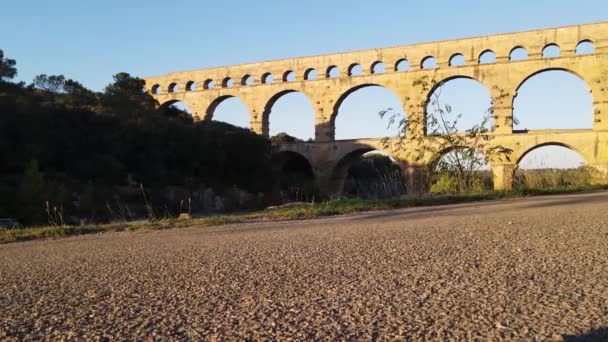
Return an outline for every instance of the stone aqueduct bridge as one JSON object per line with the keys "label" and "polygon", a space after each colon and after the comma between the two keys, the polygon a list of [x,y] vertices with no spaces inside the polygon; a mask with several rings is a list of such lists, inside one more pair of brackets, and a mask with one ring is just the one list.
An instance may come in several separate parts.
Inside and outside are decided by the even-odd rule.
{"label": "stone aqueduct bridge", "polygon": [[[163,107],[182,100],[191,110],[196,119],[211,120],[216,107],[227,98],[239,97],[249,109],[251,130],[268,136],[272,105],[282,96],[291,92],[300,92],[306,95],[313,105],[315,118],[315,141],[283,145],[277,149],[282,153],[296,153],[306,158],[312,167],[320,190],[330,194],[340,190],[349,162],[364,153],[373,150],[383,150],[399,161],[411,191],[419,190],[418,177],[421,165],[435,160],[437,156],[428,155],[421,160],[412,160],[411,156],[415,141],[398,150],[387,150],[379,139],[334,140],[335,120],[340,103],[352,92],[367,86],[382,86],[394,92],[402,102],[409,118],[425,118],[425,103],[434,89],[426,89],[415,81],[426,77],[437,81],[439,85],[455,78],[475,79],[488,88],[493,101],[494,113],[493,142],[514,150],[509,160],[491,161],[495,189],[509,189],[518,163],[529,151],[544,145],[561,145],[576,151],[592,166],[608,175],[608,22],[401,46],[221,67],[171,73],[162,76],[146,78],[146,86]],[[593,98],[593,127],[587,130],[547,130],[522,132],[513,130],[513,101],[520,86],[530,77],[548,70],[563,70],[576,75],[586,83]],[[527,49],[528,59],[514,61],[510,58],[513,50],[521,48]],[[576,54],[577,46],[584,42],[593,44],[594,52],[586,54]],[[557,46],[561,50],[558,57],[548,58],[542,54],[547,46]],[[453,67],[451,61],[456,56],[464,57],[466,64]],[[363,71],[361,75],[351,75],[350,71],[354,65],[360,65]],[[431,70],[423,67],[430,58],[435,58],[436,64]],[[379,62],[385,65],[383,72],[375,72]],[[496,57],[489,63],[484,63],[485,56]],[[424,127],[416,127],[417,133],[424,135]],[[399,67],[406,62],[410,65],[406,71]]]}

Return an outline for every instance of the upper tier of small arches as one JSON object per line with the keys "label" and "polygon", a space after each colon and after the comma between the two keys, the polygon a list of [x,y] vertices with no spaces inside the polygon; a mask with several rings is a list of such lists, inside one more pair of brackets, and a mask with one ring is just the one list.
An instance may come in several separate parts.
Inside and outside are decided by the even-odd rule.
{"label": "upper tier of small arches", "polygon": [[[209,90],[218,87],[226,88],[262,85],[283,82],[314,81],[313,80],[373,75],[392,72],[403,72],[424,69],[433,69],[443,67],[456,67],[504,62],[512,62],[530,59],[569,57],[578,55],[591,54],[595,53],[595,45],[591,39],[582,39],[574,46],[568,46],[564,50],[555,42],[546,43],[541,49],[535,48],[532,52],[524,45],[516,45],[508,51],[498,53],[491,49],[482,49],[478,55],[467,55],[461,51],[455,51],[442,59],[432,55],[426,55],[418,60],[409,60],[406,54],[393,60],[385,60],[374,58],[370,61],[354,61],[344,65],[331,64],[324,67],[314,67],[308,66],[299,68],[291,67],[283,71],[273,72],[266,70],[262,70],[259,75],[249,72],[239,75],[228,75],[218,78],[208,78],[200,80],[191,79],[184,82],[170,82],[166,87],[166,93],[172,93],[180,91]],[[164,92],[162,85],[155,83],[149,89],[152,94],[160,94]]]}

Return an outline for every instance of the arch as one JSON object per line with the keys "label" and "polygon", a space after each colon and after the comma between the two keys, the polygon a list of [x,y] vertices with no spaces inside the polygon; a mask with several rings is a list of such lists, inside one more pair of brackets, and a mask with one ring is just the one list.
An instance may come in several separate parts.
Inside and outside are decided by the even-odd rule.
{"label": "arch", "polygon": [[[459,132],[463,132],[476,126],[485,123],[484,128],[491,129],[492,125],[492,116],[491,112],[492,102],[490,91],[482,82],[472,77],[463,75],[457,75],[441,80],[431,89],[427,95],[425,106],[425,121],[431,115],[439,116],[442,113],[448,125],[457,121],[454,128]],[[445,132],[445,128],[442,123],[434,127],[428,127],[426,122],[427,134],[436,134],[457,133],[453,131]],[[472,101],[472,96],[476,97]],[[459,114],[463,117],[458,118]]]}
{"label": "arch", "polygon": [[[204,120],[214,120],[226,122],[236,126],[248,128],[250,127],[249,116],[250,114],[244,102],[238,97],[231,95],[225,95],[217,98],[209,105],[205,113]],[[221,115],[223,117],[219,118],[217,112],[220,105],[225,105],[226,103],[233,108],[228,108],[227,114]]]}
{"label": "arch", "polygon": [[170,117],[177,118],[184,118],[193,119],[194,115],[190,106],[186,103],[182,101],[178,100],[170,100],[165,102],[158,107],[158,111]]}
{"label": "arch", "polygon": [[179,85],[178,87],[177,83],[173,82],[174,83],[170,83],[168,87],[168,91],[169,93],[173,93],[179,91]]}
{"label": "arch", "polygon": [[225,88],[232,88],[234,86],[234,82],[231,77],[226,77],[222,82],[222,87]]}
{"label": "arch", "polygon": [[156,84],[151,87],[151,93],[154,94],[160,94],[162,93],[162,89],[160,85],[158,84]]}
{"label": "arch", "polygon": [[421,69],[433,69],[438,67],[437,61],[435,57],[431,56],[426,56],[428,57],[423,58],[421,62]]}
{"label": "arch", "polygon": [[526,48],[522,46],[516,46],[510,51],[509,56],[509,60],[512,61],[527,60],[528,58],[528,52]]}
{"label": "arch", "polygon": [[197,86],[196,82],[194,81],[188,81],[186,84],[186,91],[192,91],[196,90]]}
{"label": "arch", "polygon": [[544,147],[555,146],[566,148],[578,154],[579,157],[581,158],[583,162],[588,163],[584,155],[580,150],[573,146],[569,144],[563,142],[553,141],[550,142],[546,142],[538,144],[531,146],[524,150],[517,156],[516,160],[516,164],[519,166],[526,157],[531,153],[539,149]]}
{"label": "arch", "polygon": [[395,71],[400,72],[404,71],[408,71],[410,68],[410,64],[408,60],[404,58],[400,59],[395,63]]}
{"label": "arch", "polygon": [[[581,129],[593,127],[593,96],[585,79],[575,71],[565,68],[544,68],[529,75],[518,84],[512,105],[514,116],[520,124],[513,125],[520,129]],[[577,119],[577,124],[573,124],[572,119]],[[554,86],[560,84],[559,88]]]}
{"label": "arch", "polygon": [[486,50],[485,50],[479,55],[478,60],[478,64],[488,64],[495,63],[496,61],[496,56],[495,52],[489,49],[488,49]]}
{"label": "arch", "polygon": [[203,88],[208,90],[209,89],[214,89],[215,87],[215,82],[211,79],[207,79],[203,84]]}
{"label": "arch", "polygon": [[296,81],[296,76],[295,72],[291,70],[286,70],[288,71],[285,71],[282,78],[283,82],[291,82]]}
{"label": "arch", "polygon": [[590,40],[586,39],[579,42],[576,47],[575,53],[578,55],[593,54],[595,51],[595,47],[594,43]]}
{"label": "arch", "polygon": [[348,75],[351,76],[358,76],[362,75],[363,71],[362,67],[361,65],[357,63],[354,63],[350,65],[348,69]]}
{"label": "arch", "polygon": [[329,67],[328,67],[326,71],[326,78],[335,78],[340,76],[340,70],[337,66],[333,65]]}
{"label": "arch", "polygon": [[269,84],[273,83],[274,79],[273,74],[269,72],[263,74],[261,80],[262,84]]}
{"label": "arch", "polygon": [[[264,130],[268,132],[271,136],[280,133],[286,133],[300,139],[305,140],[314,138],[315,132],[315,117],[313,105],[309,98],[302,92],[295,90],[286,90],[273,95],[268,101],[265,106],[262,119]],[[277,124],[273,125],[270,118],[274,108],[275,116],[285,112],[291,115],[289,117],[283,116],[278,116]],[[309,114],[298,114],[297,112],[303,110]],[[278,110],[275,105],[279,106]]]}
{"label": "arch", "polygon": [[557,44],[553,43],[549,44],[548,44],[543,48],[542,53],[542,58],[555,58],[560,57],[560,52],[561,54],[560,48]]}
{"label": "arch", "polygon": [[383,62],[381,61],[375,61],[371,66],[371,73],[374,74],[380,74],[385,72],[385,66]]}
{"label": "arch", "polygon": [[[372,83],[367,83],[350,88],[344,92],[337,100],[334,105],[330,123],[335,129],[335,133],[337,139],[348,139],[368,137],[383,137],[397,135],[399,129],[394,125],[387,129],[386,117],[383,121],[379,116],[379,112],[390,109],[402,113],[404,106],[400,99],[395,92],[381,85]],[[346,99],[350,99],[345,108],[344,104]],[[344,111],[354,115],[343,115]],[[338,117],[343,118],[345,120],[338,120]],[[340,125],[337,121],[341,121]]]}
{"label": "arch", "polygon": [[513,187],[521,189],[545,189],[571,187],[579,188],[588,186],[594,183],[596,175],[591,168],[587,166],[587,162],[586,157],[575,148],[569,144],[561,142],[552,141],[531,146],[524,150],[517,160],[517,167],[514,172],[513,177]]}
{"label": "arch", "polygon": [[248,86],[253,85],[254,81],[254,77],[249,74],[247,74],[243,76],[241,80],[241,85]]}
{"label": "arch", "polygon": [[313,201],[317,192],[315,181],[316,178],[310,160],[298,152],[290,151],[280,151],[272,154],[271,159],[272,165],[276,175],[276,185],[280,191],[283,202],[287,201],[308,202]]}
{"label": "arch", "polygon": [[310,68],[306,70],[304,74],[304,80],[316,80],[318,76],[317,73],[316,69],[312,68]]}
{"label": "arch", "polygon": [[462,66],[466,65],[466,60],[464,55],[460,53],[456,53],[451,56],[449,60],[449,66],[454,67],[458,66]]}
{"label": "arch", "polygon": [[353,147],[352,150],[342,156],[332,169],[329,187],[331,193],[338,195],[345,195],[349,197],[376,198],[383,198],[400,196],[406,193],[405,181],[400,167],[396,160],[388,154],[377,149],[371,146],[359,145]]}

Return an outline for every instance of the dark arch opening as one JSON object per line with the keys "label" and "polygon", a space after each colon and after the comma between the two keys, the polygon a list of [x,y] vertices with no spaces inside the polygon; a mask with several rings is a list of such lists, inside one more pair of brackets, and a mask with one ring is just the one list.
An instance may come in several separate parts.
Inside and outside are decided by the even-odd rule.
{"label": "dark arch opening", "polygon": [[406,59],[399,59],[395,64],[395,71],[399,72],[404,71],[408,71],[410,68],[410,64],[408,60]]}
{"label": "dark arch opening", "polygon": [[466,65],[466,61],[465,56],[459,53],[455,53],[457,54],[452,55],[449,60],[449,66],[454,67],[458,66],[462,66]]}
{"label": "dark arch opening", "polygon": [[234,82],[231,77],[226,77],[222,82],[222,87],[227,88],[232,88],[234,86]]}
{"label": "dark arch opening", "polygon": [[338,67],[336,66],[329,66],[326,72],[326,78],[334,78],[339,77],[340,73],[340,71]]}
{"label": "dark arch opening", "polygon": [[283,75],[283,82],[291,82],[296,81],[296,75],[294,71],[291,70],[287,70]]}
{"label": "dark arch opening", "polygon": [[384,63],[380,61],[377,61],[372,64],[371,69],[372,74],[377,74],[384,73],[385,71],[385,67]]}
{"label": "dark arch opening", "polygon": [[521,46],[516,46],[518,47],[513,48],[510,53],[509,56],[509,60],[512,61],[527,60],[528,58],[528,53],[527,49]]}
{"label": "dark arch opening", "polygon": [[264,84],[269,84],[273,83],[274,79],[272,74],[270,73],[267,73],[263,74],[261,80],[263,85]]}
{"label": "dark arch opening", "polygon": [[526,78],[518,87],[513,102],[514,128],[518,130],[541,129],[584,129],[593,127],[593,99],[588,87],[581,77],[566,69],[543,69]]}
{"label": "dark arch opening", "polygon": [[192,91],[196,90],[197,86],[196,82],[194,81],[188,81],[186,84],[186,91]]}
{"label": "dark arch opening", "polygon": [[208,79],[204,82],[203,87],[205,89],[211,89],[215,88],[215,83],[212,79]]}
{"label": "dark arch opening", "polygon": [[580,153],[571,147],[565,144],[557,142],[551,142],[540,144],[529,149],[522,154],[517,162],[518,166],[514,176],[514,188],[519,189],[541,189],[564,188],[582,188],[593,184],[593,170],[586,166],[586,162]]}
{"label": "dark arch opening", "polygon": [[158,84],[156,84],[152,86],[151,91],[152,94],[160,94],[162,91],[162,89],[160,85]]}
{"label": "dark arch opening", "polygon": [[318,198],[315,183],[315,177],[313,169],[310,162],[302,155],[296,152],[288,151],[283,151],[272,154],[272,163],[276,181],[275,185],[277,188],[277,200],[283,203],[292,202],[310,202],[314,201],[315,197]]}
{"label": "dark arch opening", "polygon": [[421,62],[421,68],[424,69],[433,69],[438,67],[437,61],[435,57],[431,56],[427,56],[429,57],[425,57]]}
{"label": "dark arch opening", "polygon": [[560,57],[560,47],[556,44],[552,43],[545,46],[542,51],[542,57],[545,58],[555,58]]}
{"label": "dark arch opening", "polygon": [[362,75],[363,71],[361,65],[357,63],[353,63],[355,64],[350,65],[348,69],[348,75],[351,76],[358,76]]}
{"label": "dark arch opening", "polygon": [[207,110],[205,118],[207,120],[214,120],[224,122],[239,127],[246,128],[250,128],[249,112],[243,101],[237,97],[228,95],[220,97],[213,101]]}
{"label": "dark arch opening", "polygon": [[348,139],[395,136],[399,133],[399,127],[395,124],[388,128],[388,118],[380,118],[379,113],[382,111],[388,111],[396,114],[402,116],[404,106],[398,97],[394,92],[382,86],[375,84],[364,84],[352,88],[345,92],[335,103],[332,118],[332,123],[335,128],[335,139]]}
{"label": "dark arch opening", "polygon": [[304,79],[307,80],[316,80],[318,76],[317,73],[316,69],[312,68],[310,68],[306,70],[304,74]]}
{"label": "dark arch opening", "polygon": [[478,59],[478,63],[481,64],[488,64],[495,63],[496,61],[496,53],[491,50],[485,50],[485,51],[481,53]]}
{"label": "dark arch opening", "polygon": [[166,102],[159,106],[158,110],[166,116],[172,118],[177,118],[192,121],[195,119],[200,119],[194,117],[194,113],[191,110],[188,105],[181,101],[177,100],[171,100]]}
{"label": "dark arch opening", "polygon": [[177,83],[174,82],[172,83],[168,86],[168,91],[169,93],[173,93],[179,91],[179,85],[178,87]]}
{"label": "dark arch opening", "polygon": [[267,102],[263,115],[263,120],[264,126],[268,128],[269,136],[274,137],[282,133],[301,140],[309,140],[314,138],[315,133],[314,110],[312,104],[305,94],[292,90],[286,90],[275,95]]}
{"label": "dark arch opening", "polygon": [[356,198],[375,199],[397,197],[406,194],[406,186],[401,169],[397,162],[391,157],[385,153],[374,149],[370,147],[363,147],[349,153],[345,156],[337,163],[332,172],[331,186],[332,193],[342,196],[352,198]]}
{"label": "dark arch opening", "polygon": [[467,76],[455,76],[439,82],[430,92],[427,98],[427,102],[425,107],[426,113],[426,131],[428,135],[441,135],[459,133],[463,133],[478,126],[485,130],[491,130],[493,125],[492,108],[492,99],[489,90],[480,82]]}
{"label": "dark arch opening", "polygon": [[595,51],[595,47],[592,41],[590,40],[583,40],[577,44],[576,51],[576,55],[578,55],[593,54]]}
{"label": "dark arch opening", "polygon": [[253,85],[254,81],[254,77],[248,74],[246,75],[244,75],[241,81],[241,85],[248,86]]}

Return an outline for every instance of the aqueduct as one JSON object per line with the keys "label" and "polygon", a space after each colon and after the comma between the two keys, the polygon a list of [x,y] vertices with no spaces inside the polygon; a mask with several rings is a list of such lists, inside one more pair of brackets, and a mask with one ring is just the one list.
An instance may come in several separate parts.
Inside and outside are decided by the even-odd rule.
{"label": "aqueduct", "polygon": [[[267,136],[269,131],[270,110],[275,102],[284,95],[293,92],[301,92],[307,96],[314,108],[315,141],[288,144],[278,147],[276,152],[287,151],[298,153],[307,159],[312,167],[318,188],[325,193],[339,192],[345,176],[344,159],[373,150],[384,150],[397,159],[407,180],[409,192],[421,190],[418,183],[421,167],[438,156],[431,155],[413,161],[412,157],[417,141],[408,142],[398,150],[387,151],[387,146],[379,139],[335,140],[335,120],[340,103],[353,91],[368,86],[381,86],[394,92],[402,102],[409,118],[424,118],[430,92],[416,81],[425,78],[431,78],[440,84],[458,78],[477,80],[489,90],[493,103],[493,141],[513,151],[509,159],[491,161],[495,189],[511,189],[513,173],[521,159],[530,151],[540,146],[555,145],[565,146],[579,153],[589,165],[598,169],[603,177],[608,176],[608,22],[599,23],[409,45],[246,64],[170,73],[162,76],[145,78],[147,90],[164,106],[181,100],[191,109],[195,120],[211,120],[219,103],[231,97],[239,97],[245,104],[250,114],[250,127],[254,132]],[[521,85],[532,76],[551,70],[561,70],[574,74],[584,81],[593,97],[593,123],[590,129],[570,129],[518,131],[513,129],[513,102]],[[511,55],[515,49],[527,50],[527,59],[515,60]],[[593,44],[593,50],[581,55],[577,49],[582,44]],[[548,57],[543,51],[558,47],[558,56]],[[420,135],[424,135],[424,127],[410,127]],[[351,74],[354,66],[361,70],[358,75]],[[460,58],[464,63],[453,63],[454,58]],[[383,70],[376,67],[383,64]],[[404,71],[403,65],[410,65]]]}

